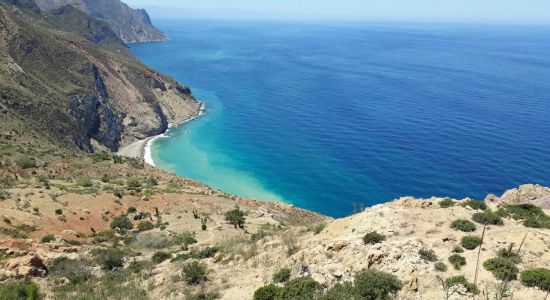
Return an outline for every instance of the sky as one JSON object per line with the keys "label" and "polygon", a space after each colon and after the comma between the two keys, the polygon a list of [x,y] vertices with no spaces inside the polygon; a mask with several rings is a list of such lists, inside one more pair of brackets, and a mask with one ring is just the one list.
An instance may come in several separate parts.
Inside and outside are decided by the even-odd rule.
{"label": "sky", "polygon": [[550,0],[122,0],[132,7],[147,9],[153,18],[206,18],[229,19],[281,19],[314,20],[362,21],[418,22],[514,23],[537,24],[550,24]]}

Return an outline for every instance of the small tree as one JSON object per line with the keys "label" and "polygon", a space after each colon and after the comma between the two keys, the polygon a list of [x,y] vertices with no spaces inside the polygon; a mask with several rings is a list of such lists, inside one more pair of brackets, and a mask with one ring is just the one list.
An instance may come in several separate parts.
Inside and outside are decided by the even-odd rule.
{"label": "small tree", "polygon": [[189,284],[198,284],[204,281],[206,281],[207,277],[206,278],[207,270],[206,265],[197,261],[193,261],[188,263],[183,266],[183,274],[185,281]]}
{"label": "small tree", "polygon": [[380,243],[385,240],[385,236],[375,231],[374,231],[367,233],[363,238],[364,245],[365,244],[375,244]]}
{"label": "small tree", "polygon": [[123,215],[122,215],[113,219],[110,225],[111,229],[129,230],[133,229],[133,225],[130,221],[127,216]]}
{"label": "small tree", "polygon": [[240,228],[243,229],[245,224],[245,218],[246,214],[243,210],[242,212],[238,206],[232,210],[225,213],[225,219],[236,228]]}
{"label": "small tree", "polygon": [[391,274],[374,270],[364,270],[356,274],[354,281],[354,287],[355,293],[363,299],[370,300],[384,300],[389,299],[403,288],[403,283],[395,276]]}
{"label": "small tree", "polygon": [[290,278],[290,273],[291,273],[290,269],[286,268],[282,268],[284,269],[281,269],[273,275],[273,281],[276,283],[282,283],[287,282]]}

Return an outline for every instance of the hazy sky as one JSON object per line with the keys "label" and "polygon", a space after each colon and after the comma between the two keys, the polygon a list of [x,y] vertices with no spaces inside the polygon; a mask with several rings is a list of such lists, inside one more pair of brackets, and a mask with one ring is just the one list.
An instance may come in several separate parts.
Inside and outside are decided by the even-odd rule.
{"label": "hazy sky", "polygon": [[270,19],[305,19],[309,20],[324,19],[359,21],[404,21],[443,22],[536,23],[543,23],[550,24],[550,0],[122,0],[135,8],[147,8],[153,18],[172,18],[176,17],[187,18],[193,17],[200,18],[228,18],[251,19],[261,18]]}

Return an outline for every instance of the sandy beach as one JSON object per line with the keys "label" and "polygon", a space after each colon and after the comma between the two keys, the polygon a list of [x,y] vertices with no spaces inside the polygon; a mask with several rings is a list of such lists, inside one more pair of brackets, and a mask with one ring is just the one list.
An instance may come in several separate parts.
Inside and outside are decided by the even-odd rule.
{"label": "sandy beach", "polygon": [[170,125],[167,130],[163,133],[140,140],[136,141],[129,145],[120,149],[116,154],[127,157],[140,158],[144,159],[146,163],[150,165],[155,166],[154,162],[152,158],[151,147],[152,143],[157,139],[166,136],[166,132],[171,128],[175,126],[179,126],[188,122],[192,121],[201,116],[205,114],[206,111],[205,106],[203,101],[198,112],[195,116],[189,118],[176,125]]}

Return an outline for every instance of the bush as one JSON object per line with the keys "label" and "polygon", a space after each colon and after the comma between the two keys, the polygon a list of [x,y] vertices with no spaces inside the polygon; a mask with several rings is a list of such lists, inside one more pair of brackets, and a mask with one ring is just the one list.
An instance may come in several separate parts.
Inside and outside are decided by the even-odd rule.
{"label": "bush", "polygon": [[119,216],[112,220],[110,227],[113,229],[129,230],[133,229],[133,226],[127,216],[123,215],[121,216]]}
{"label": "bush", "polygon": [[193,261],[188,263],[183,266],[183,274],[185,281],[189,284],[198,284],[204,281],[206,281],[206,277],[207,271],[206,265],[197,261]]}
{"label": "bush", "polygon": [[198,242],[197,241],[195,238],[195,233],[193,232],[186,231],[182,233],[175,236],[174,239],[174,243],[180,245],[190,245]]}
{"label": "bush", "polygon": [[169,238],[163,234],[157,233],[147,233],[141,234],[136,236],[134,241],[132,241],[132,245],[138,247],[143,248],[162,249],[170,246],[171,242]]}
{"label": "bush", "polygon": [[0,299],[5,300],[37,300],[44,299],[40,293],[38,285],[34,283],[13,282],[4,283],[0,284]]}
{"label": "bush", "polygon": [[403,288],[403,283],[395,276],[391,274],[374,270],[365,270],[356,274],[354,281],[354,288],[356,295],[363,299],[374,300],[382,300],[389,299]]}
{"label": "bush", "polygon": [[149,187],[153,187],[158,185],[158,182],[156,178],[150,177],[146,180],[146,185]]}
{"label": "bush", "polygon": [[507,281],[513,280],[517,279],[517,275],[519,271],[516,265],[512,261],[502,258],[498,257],[494,258],[488,260],[483,263],[484,268],[492,273],[494,277],[500,280]]}
{"label": "bush", "polygon": [[466,261],[465,257],[461,256],[457,254],[452,254],[448,259],[450,263],[451,263],[456,270],[460,270],[462,266],[466,265]]}
{"label": "bush", "polygon": [[276,298],[278,300],[304,300],[315,299],[319,294],[322,288],[320,284],[308,276],[309,277],[305,277],[297,278],[291,281],[287,282],[283,288],[281,288]]}
{"label": "bush", "polygon": [[136,211],[138,210],[134,207],[130,206],[129,208],[128,206],[127,213],[129,214],[138,212]]}
{"label": "bush", "polygon": [[84,177],[77,180],[76,185],[79,186],[89,188],[89,187],[93,187],[93,183],[92,179],[88,177]]}
{"label": "bush", "polygon": [[465,232],[472,232],[476,230],[476,227],[474,223],[468,220],[460,219],[456,219],[458,220],[454,220],[451,225],[451,228]]}
{"label": "bush", "polygon": [[148,268],[154,265],[151,262],[147,261],[132,261],[128,267],[127,269],[131,272],[134,273],[140,273],[147,268]]}
{"label": "bush", "polygon": [[377,231],[373,231],[366,234],[363,238],[364,245],[365,244],[376,244],[381,242],[385,240],[385,236],[376,232]]}
{"label": "bush", "polygon": [[109,248],[107,249],[94,249],[90,252],[94,258],[94,261],[104,269],[107,270],[111,270],[117,268],[123,267],[123,259],[124,255],[122,251],[118,249],[114,248]]}
{"label": "bush", "polygon": [[521,262],[521,258],[519,254],[518,253],[513,251],[508,251],[510,250],[502,248],[497,251],[497,255],[498,257],[511,260],[512,262],[517,264],[517,263]]}
{"label": "bush", "polygon": [[219,298],[221,296],[216,292],[198,292],[196,293],[186,293],[185,295],[185,299],[188,300],[214,300]]}
{"label": "bush", "polygon": [[438,262],[434,264],[434,269],[437,271],[442,272],[446,272],[448,269],[446,264],[442,262]]}
{"label": "bush", "polygon": [[49,269],[49,274],[55,276],[62,277],[68,279],[71,283],[76,284],[80,284],[85,282],[89,280],[92,276],[88,266],[81,262],[76,260],[72,260],[66,257],[61,257],[54,259]]}
{"label": "bush", "polygon": [[327,225],[326,223],[318,223],[320,224],[316,224],[312,229],[312,230],[314,233],[316,235],[321,233]]}
{"label": "bush", "polygon": [[348,300],[357,299],[356,295],[355,295],[353,286],[350,282],[346,282],[344,283],[339,283],[334,286],[326,292],[327,293],[318,299],[320,300]]}
{"label": "bush", "polygon": [[442,208],[446,208],[454,206],[455,202],[448,198],[445,198],[445,199],[439,202],[440,207]]}
{"label": "bush", "polygon": [[37,167],[36,162],[37,161],[33,158],[31,158],[24,156],[22,157],[21,157],[16,160],[16,164],[19,168],[24,169],[35,168]]}
{"label": "bush", "polygon": [[138,179],[134,177],[131,177],[127,179],[127,186],[131,188],[137,188],[141,187],[141,183],[140,183],[139,179]]}
{"label": "bush", "polygon": [[42,237],[41,242],[44,243],[49,243],[57,239],[55,237],[53,234],[49,234]]}
{"label": "bush", "polygon": [[550,270],[543,268],[535,268],[533,269],[527,269],[522,272],[520,277],[523,284],[528,287],[537,287],[543,291],[550,292]]}
{"label": "bush", "polygon": [[475,222],[486,225],[503,225],[503,222],[501,217],[495,213],[492,212],[488,210],[486,210],[486,211],[473,214],[472,218]]}
{"label": "bush", "polygon": [[225,213],[225,219],[236,228],[244,228],[246,212],[241,211],[239,207],[236,207],[236,208],[232,210]]}
{"label": "bush", "polygon": [[157,263],[157,264],[162,262],[172,257],[171,254],[163,251],[157,251],[152,257],[153,262]]}
{"label": "bush", "polygon": [[273,281],[276,283],[282,283],[287,282],[290,278],[290,273],[291,273],[290,269],[286,268],[282,268],[284,269],[281,269],[273,275]]}
{"label": "bush", "polygon": [[481,243],[481,238],[476,236],[464,236],[461,240],[461,246],[466,249],[471,250],[476,249]]}
{"label": "bush", "polygon": [[466,207],[466,206],[476,210],[486,210],[487,208],[487,207],[485,203],[480,201],[469,200],[462,203],[462,205]]}
{"label": "bush", "polygon": [[546,215],[543,210],[539,207],[531,204],[519,204],[517,205],[506,205],[500,208],[497,212],[498,215],[502,217],[511,217],[517,220],[524,220],[524,226],[528,227],[537,228],[545,228],[550,229],[550,216]]}
{"label": "bush", "polygon": [[479,290],[476,285],[467,281],[465,277],[462,275],[458,276],[455,276],[448,278],[444,281],[444,286],[448,289],[458,285],[460,285],[464,286],[469,293],[478,294],[479,294]]}
{"label": "bush", "polygon": [[423,260],[431,262],[435,262],[438,259],[435,253],[432,249],[420,249],[418,252],[419,255]]}
{"label": "bush", "polygon": [[138,225],[137,227],[140,232],[148,231],[153,229],[156,227],[151,222],[147,221],[141,221]]}
{"label": "bush", "polygon": [[464,251],[464,250],[460,245],[456,245],[453,249],[452,252],[455,253],[463,253]]}
{"label": "bush", "polygon": [[280,290],[281,289],[273,284],[269,284],[269,285],[264,286],[256,290],[253,297],[254,300],[275,300]]}

